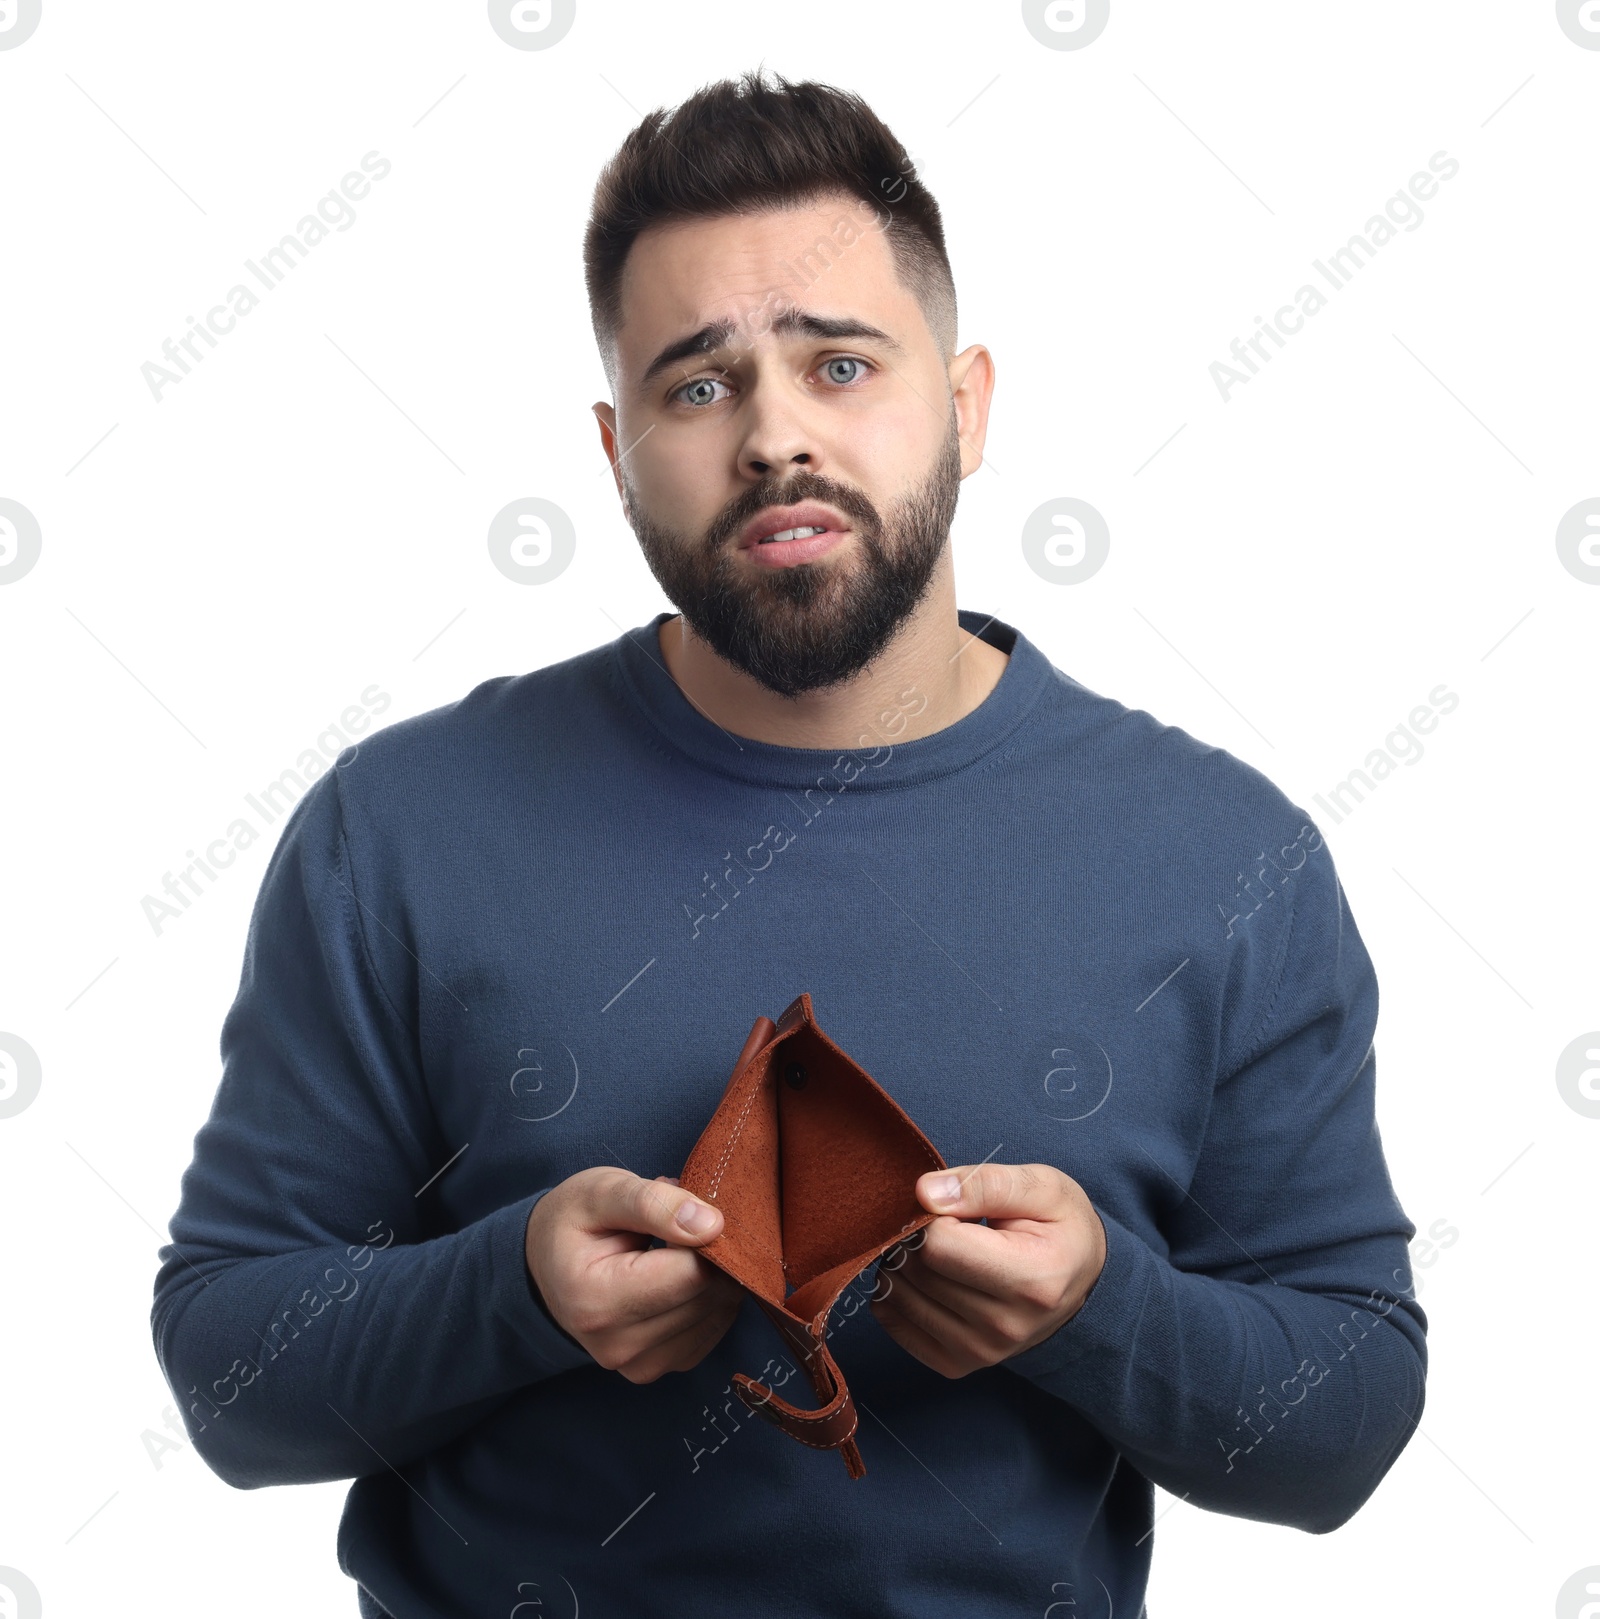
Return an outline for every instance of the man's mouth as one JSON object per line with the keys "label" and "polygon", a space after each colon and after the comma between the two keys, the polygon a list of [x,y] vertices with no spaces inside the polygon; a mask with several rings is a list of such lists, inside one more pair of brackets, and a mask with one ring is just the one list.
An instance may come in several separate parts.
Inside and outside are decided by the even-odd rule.
{"label": "man's mouth", "polygon": [[743,548],[742,554],[748,558],[753,566],[765,569],[784,569],[808,564],[829,553],[849,537],[848,530],[809,525],[790,528],[760,538]]}
{"label": "man's mouth", "polygon": [[800,527],[787,529],[760,539],[757,543],[762,545],[786,542],[827,532],[824,527]]}
{"label": "man's mouth", "polygon": [[802,502],[788,507],[770,507],[746,525],[739,538],[738,548],[754,565],[765,568],[791,567],[814,561],[839,545],[852,531],[843,516],[824,503]]}

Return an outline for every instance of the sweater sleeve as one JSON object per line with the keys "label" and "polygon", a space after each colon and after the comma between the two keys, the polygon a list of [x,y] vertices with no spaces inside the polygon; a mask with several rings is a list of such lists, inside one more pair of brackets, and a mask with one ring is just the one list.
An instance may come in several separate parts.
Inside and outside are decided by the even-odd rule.
{"label": "sweater sleeve", "polygon": [[1080,1310],[1051,1337],[1002,1363],[1078,1409],[1154,1483],[1200,1507],[1322,1534],[1345,1523],[1376,1489],[1421,1415],[1426,1364],[1426,1317],[1415,1299],[1407,1243],[1415,1232],[1391,1189],[1375,1118],[1376,976],[1321,838],[1288,885],[1289,910],[1251,1003],[1252,1022],[1231,1046],[1247,1049],[1216,1081],[1206,1133],[1189,1186],[1178,1187],[1150,1160],[1147,1173],[1173,1195],[1151,1200],[1177,1206],[1160,1230],[1164,1253],[1096,1203],[1108,1237],[1104,1269]]}
{"label": "sweater sleeve", "polygon": [[198,1452],[224,1480],[241,1488],[345,1478],[405,1465],[462,1434],[521,1387],[594,1362],[546,1313],[525,1266],[523,1233],[538,1190],[457,1230],[426,1229],[422,1189],[461,1144],[442,1140],[423,1086],[413,1039],[374,972],[342,820],[337,767],[316,782],[295,808],[269,863],[251,921],[239,991],[222,1029],[222,1078],[209,1118],[198,1134],[156,1283],[152,1320],[156,1351]]}

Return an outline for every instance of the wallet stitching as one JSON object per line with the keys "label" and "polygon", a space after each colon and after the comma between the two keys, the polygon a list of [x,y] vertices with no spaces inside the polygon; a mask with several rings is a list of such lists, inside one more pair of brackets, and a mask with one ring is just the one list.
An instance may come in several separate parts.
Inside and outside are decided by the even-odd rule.
{"label": "wallet stitching", "polygon": [[[716,1256],[716,1263],[721,1265],[737,1282],[759,1298],[767,1297],[761,1291],[761,1287],[755,1282],[747,1282],[742,1274],[743,1266],[736,1268],[724,1252]],[[730,1209],[725,1208],[719,1203],[716,1208],[722,1208],[722,1214],[732,1220],[736,1226],[740,1227],[750,1234],[751,1245],[759,1250],[770,1260],[777,1257],[770,1248],[761,1247],[761,1240],[758,1234]],[[781,1260],[776,1260],[780,1265],[785,1263]],[[844,1293],[844,1288],[839,1290]]]}
{"label": "wallet stitching", "polygon": [[759,1087],[753,1087],[751,1093],[740,1112],[733,1131],[720,1156],[714,1172],[710,1188],[710,1197],[715,1198],[732,1153],[741,1135],[750,1110],[759,1092]]}
{"label": "wallet stitching", "polygon": [[822,1449],[836,1449],[848,1442],[853,1436],[857,1429],[859,1418],[852,1403],[853,1421],[848,1431],[838,1440],[827,1442],[809,1438],[804,1435],[785,1428],[783,1430],[787,1436],[811,1448]]}
{"label": "wallet stitching", "polygon": [[839,1448],[852,1438],[859,1424],[859,1412],[847,1390],[844,1403],[851,1412],[850,1428],[835,1440],[823,1441],[807,1437],[804,1433],[795,1431],[787,1424],[797,1422],[817,1423],[836,1420],[838,1413],[832,1412],[825,1416],[818,1413],[780,1410],[774,1404],[776,1397],[769,1388],[769,1398],[759,1403],[775,1411],[770,1423],[779,1428],[789,1437],[812,1448],[823,1449]]}
{"label": "wallet stitching", "polygon": [[[838,1409],[828,1409],[838,1398],[838,1390],[825,1406],[809,1412],[793,1407],[792,1402],[782,1401],[768,1388],[768,1398],[759,1403],[776,1412],[775,1420],[784,1420],[806,1423],[814,1426],[835,1421],[846,1404],[854,1411],[853,1399],[845,1389],[843,1401],[838,1401]],[[756,1380],[750,1380],[753,1386]]]}
{"label": "wallet stitching", "polygon": [[852,1420],[849,1429],[837,1439],[832,1441],[824,1441],[809,1437],[786,1426],[782,1420],[775,1421],[773,1425],[778,1427],[790,1438],[811,1448],[820,1449],[836,1449],[848,1442],[857,1430],[860,1415],[851,1401]]}

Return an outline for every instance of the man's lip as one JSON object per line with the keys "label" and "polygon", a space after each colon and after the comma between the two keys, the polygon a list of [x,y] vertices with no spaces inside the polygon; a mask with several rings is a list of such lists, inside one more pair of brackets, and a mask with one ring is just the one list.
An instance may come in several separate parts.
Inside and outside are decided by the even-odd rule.
{"label": "man's lip", "polygon": [[836,529],[826,529],[810,536],[769,543],[759,543],[742,548],[747,566],[760,570],[781,570],[811,564],[842,545],[849,536],[848,532]]}
{"label": "man's lip", "polygon": [[769,535],[798,527],[815,527],[834,532],[849,532],[850,524],[837,511],[824,505],[807,501],[791,506],[765,508],[741,531],[738,543],[741,549],[753,548]]}

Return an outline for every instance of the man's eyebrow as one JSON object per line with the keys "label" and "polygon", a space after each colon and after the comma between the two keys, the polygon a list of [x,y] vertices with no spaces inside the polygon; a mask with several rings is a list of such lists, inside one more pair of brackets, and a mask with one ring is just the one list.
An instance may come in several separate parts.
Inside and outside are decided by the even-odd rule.
{"label": "man's eyebrow", "polygon": [[[857,339],[871,341],[896,354],[904,354],[903,346],[889,335],[871,324],[853,317],[829,317],[790,307],[773,318],[768,329],[781,336],[798,336],[816,339]],[[730,345],[737,328],[731,320],[711,321],[695,332],[672,342],[660,351],[644,372],[638,385],[641,392],[657,377],[687,358],[717,353]]]}

